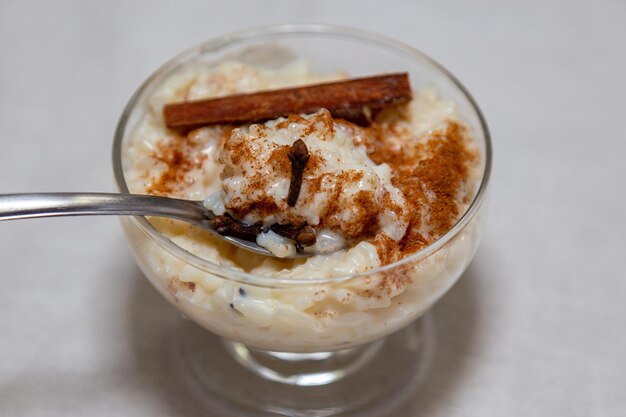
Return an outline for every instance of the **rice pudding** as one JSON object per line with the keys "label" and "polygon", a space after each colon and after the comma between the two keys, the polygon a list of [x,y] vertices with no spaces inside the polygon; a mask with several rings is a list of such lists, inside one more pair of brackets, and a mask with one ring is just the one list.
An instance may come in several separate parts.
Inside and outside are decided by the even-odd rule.
{"label": "rice pudding", "polygon": [[[122,148],[123,169],[128,187],[132,193],[163,195],[202,201],[217,214],[228,214],[245,223],[262,223],[266,228],[256,241],[281,257],[294,253],[297,243],[272,231],[272,224],[305,224],[316,229],[316,243],[306,249],[315,255],[306,259],[269,258],[247,252],[184,223],[168,219],[150,218],[152,224],[178,246],[225,270],[246,273],[246,278],[236,282],[187,264],[154,243],[147,243],[145,252],[136,254],[146,275],[193,320],[225,337],[268,350],[303,352],[340,349],[373,340],[402,327],[423,313],[455,280],[471,259],[478,241],[477,222],[471,221],[457,236],[430,256],[402,263],[404,259],[426,247],[450,230],[467,208],[478,189],[483,157],[469,130],[458,116],[453,102],[441,98],[433,88],[416,91],[410,103],[385,109],[375,115],[371,126],[363,127],[332,116],[325,108],[311,114],[296,114],[259,123],[208,126],[181,133],[166,128],[163,118],[164,104],[341,79],[347,74],[314,74],[303,61],[293,61],[280,68],[267,69],[230,61],[212,65],[186,66],[154,90],[142,117]],[[297,138],[303,141],[309,153],[296,204],[289,205],[289,149]],[[149,239],[125,225],[132,241]],[[255,281],[254,277],[279,279],[273,287]]]}

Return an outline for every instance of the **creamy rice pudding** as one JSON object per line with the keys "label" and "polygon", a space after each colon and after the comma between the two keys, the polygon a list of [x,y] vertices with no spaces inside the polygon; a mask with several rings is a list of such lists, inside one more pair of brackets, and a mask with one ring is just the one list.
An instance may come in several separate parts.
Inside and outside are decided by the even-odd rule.
{"label": "creamy rice pudding", "polygon": [[[180,247],[222,268],[251,274],[239,283],[199,269],[182,261],[153,243],[138,258],[142,268],[158,288],[194,320],[221,335],[259,348],[288,351],[313,351],[338,349],[363,343],[396,330],[420,315],[451,285],[470,260],[477,245],[477,224],[471,221],[454,239],[427,257],[389,269],[383,268],[426,248],[453,227],[473,199],[480,180],[483,158],[467,127],[456,113],[455,104],[440,97],[434,89],[419,89],[409,103],[386,108],[376,114],[367,128],[333,116],[325,109],[256,123],[204,126],[183,133],[166,128],[163,118],[164,104],[341,79],[345,74],[314,75],[304,62],[296,60],[278,69],[266,69],[229,61],[214,65],[188,65],[153,91],[144,115],[122,149],[123,170],[130,191],[205,201],[205,205],[217,214],[228,214],[239,221],[264,227],[256,241],[281,257],[302,249],[314,255],[305,259],[270,258],[246,252],[189,225],[170,219],[150,219],[151,223]],[[308,154],[295,204],[289,204],[294,141],[302,140]],[[314,229],[316,241],[303,248],[298,242],[276,232],[276,225],[306,226]],[[259,285],[252,276],[298,280],[298,285],[288,287]],[[133,240],[148,239],[126,227]],[[314,279],[344,277],[335,282],[319,283]]]}

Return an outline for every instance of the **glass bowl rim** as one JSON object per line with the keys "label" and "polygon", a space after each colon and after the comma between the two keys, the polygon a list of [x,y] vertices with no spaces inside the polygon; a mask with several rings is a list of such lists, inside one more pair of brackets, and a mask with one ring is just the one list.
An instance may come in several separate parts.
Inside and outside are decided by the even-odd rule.
{"label": "glass bowl rim", "polygon": [[118,189],[122,193],[129,193],[122,166],[121,149],[129,117],[135,108],[139,99],[145,91],[158,76],[179,64],[179,62],[196,55],[217,50],[239,42],[260,37],[279,37],[283,35],[294,35],[329,36],[357,41],[364,41],[423,62],[433,67],[456,86],[465,97],[478,117],[484,136],[485,155],[484,168],[479,188],[469,206],[450,230],[426,247],[393,263],[369,270],[335,277],[293,278],[267,276],[254,274],[213,263],[190,252],[175,243],[157,229],[142,215],[130,219],[162,248],[179,259],[201,270],[235,282],[266,287],[323,284],[341,282],[355,278],[388,271],[413,261],[426,258],[443,247],[463,229],[479,210],[484,200],[492,168],[492,143],[487,123],[477,103],[464,86],[444,67],[436,61],[420,51],[403,43],[372,32],[335,25],[319,24],[280,24],[232,32],[201,43],[185,50],[171,58],[162,65],[147,78],[134,93],[125,107],[115,130],[112,153],[114,174]]}

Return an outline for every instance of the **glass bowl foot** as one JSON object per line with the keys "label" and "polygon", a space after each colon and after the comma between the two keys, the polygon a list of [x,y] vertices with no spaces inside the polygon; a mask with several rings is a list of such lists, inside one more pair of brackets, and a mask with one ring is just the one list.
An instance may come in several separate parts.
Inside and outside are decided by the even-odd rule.
{"label": "glass bowl foot", "polygon": [[379,416],[391,412],[401,406],[417,388],[425,373],[433,343],[432,324],[428,315],[386,338],[361,347],[332,352],[298,353],[274,352],[250,348],[240,343],[224,340],[189,321],[183,321],[179,327],[178,344],[181,358],[199,399],[207,402],[207,408],[218,412],[220,416],[315,416],[319,417],[340,415]]}

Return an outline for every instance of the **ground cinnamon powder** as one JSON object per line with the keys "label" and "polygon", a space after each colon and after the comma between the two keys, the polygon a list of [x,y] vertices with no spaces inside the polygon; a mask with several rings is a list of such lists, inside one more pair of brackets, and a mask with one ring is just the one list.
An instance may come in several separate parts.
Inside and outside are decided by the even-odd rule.
{"label": "ground cinnamon powder", "polygon": [[448,231],[458,219],[460,208],[458,202],[459,193],[468,178],[470,164],[478,157],[467,145],[468,138],[466,128],[455,122],[449,122],[446,130],[431,133],[426,141],[408,137],[398,146],[398,141],[389,139],[409,135],[408,131],[398,129],[393,125],[372,125],[367,135],[363,136],[370,158],[378,164],[387,163],[392,169],[392,184],[401,190],[413,210],[410,214],[410,224],[406,234],[399,242],[395,242],[388,237],[380,234],[370,241],[376,246],[382,264],[389,264],[423,248]]}
{"label": "ground cinnamon powder", "polygon": [[[207,157],[202,151],[205,144],[199,138],[196,131],[192,131],[185,135],[173,132],[174,137],[157,142],[156,150],[152,155],[155,165],[164,167],[164,170],[156,177],[152,178],[150,183],[146,190],[146,194],[159,195],[172,195],[176,193],[192,183],[194,181],[188,175],[192,170],[201,168]],[[223,126],[220,132],[222,139],[230,135],[233,127]]]}

